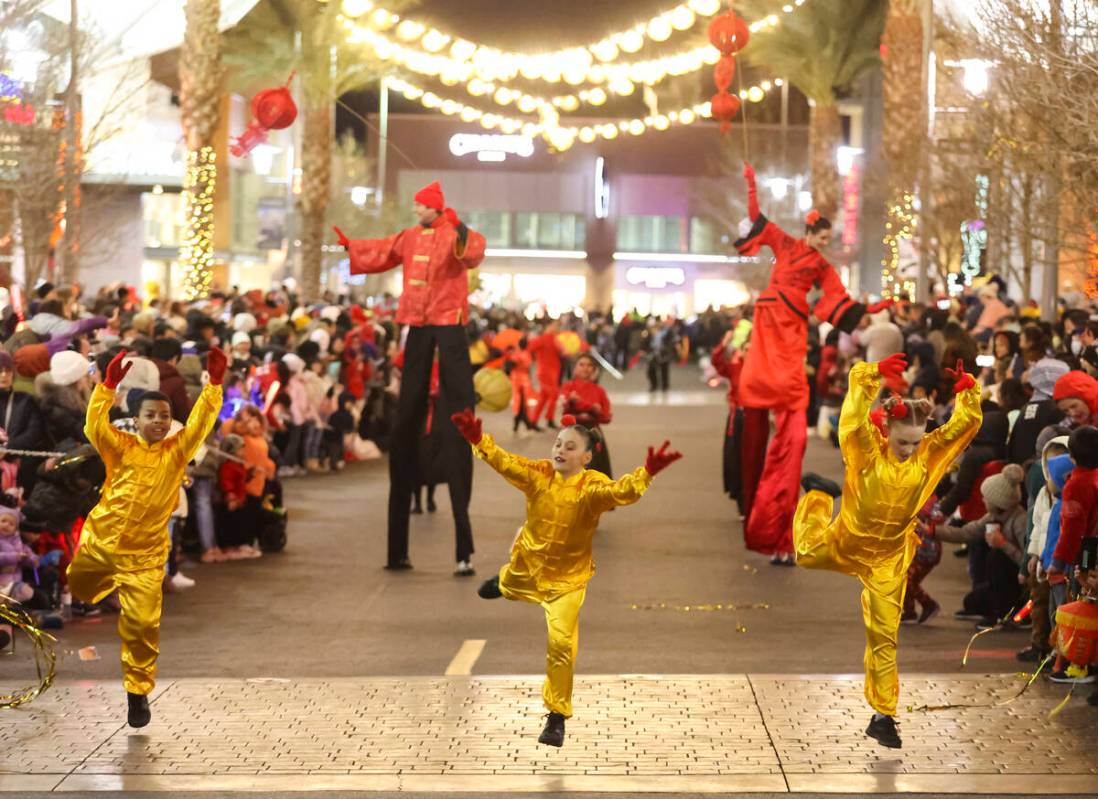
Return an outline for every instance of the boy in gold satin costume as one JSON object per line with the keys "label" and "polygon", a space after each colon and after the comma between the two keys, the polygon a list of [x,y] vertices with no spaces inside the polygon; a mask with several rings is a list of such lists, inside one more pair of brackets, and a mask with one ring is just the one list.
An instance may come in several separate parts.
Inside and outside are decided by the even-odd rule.
{"label": "boy in gold satin costume", "polygon": [[657,451],[650,447],[645,465],[617,480],[586,468],[599,444],[598,434],[576,423],[574,417],[562,416],[562,427],[554,443],[551,460],[532,460],[502,450],[490,435],[482,434],[481,423],[469,409],[450,418],[473,447],[476,454],[527,496],[527,518],[513,544],[510,562],[480,587],[479,596],[488,599],[503,597],[540,604],[544,610],[548,629],[547,677],[543,687],[543,700],[550,714],[538,742],[559,747],[563,745],[565,719],[571,718],[574,663],[578,647],[578,617],[588,582],[595,572],[591,544],[601,515],[615,507],[636,503],[647,490],[654,476],[682,456],[677,452],[668,452],[669,441]]}
{"label": "boy in gold satin costume", "polygon": [[846,472],[839,515],[832,521],[834,498],[841,494],[837,484],[810,473],[801,482],[807,493],[801,498],[794,519],[793,533],[798,566],[836,571],[859,578],[864,587],[861,601],[867,640],[865,655],[865,696],[875,712],[866,733],[888,748],[902,747],[894,720],[899,694],[896,646],[908,570],[918,544],[914,520],[953,462],[973,439],[981,426],[981,389],[959,361],[956,370],[946,370],[955,381],[956,402],[950,422],[928,434],[925,429],[930,407],[926,400],[903,400],[894,395],[883,402],[885,421],[879,426],[870,415],[883,380],[895,386],[906,366],[902,353],[876,363],[859,363],[853,367],[840,417],[839,439]]}
{"label": "boy in gold satin costume", "polygon": [[105,463],[106,478],[99,502],[85,520],[79,549],[67,572],[71,593],[83,602],[96,603],[117,589],[121,610],[118,624],[124,685],[128,696],[128,724],[133,727],[144,727],[151,719],[147,696],[153,689],[158,655],[163,576],[170,545],[168,522],[178,503],[180,485],[187,465],[215,425],[222,403],[222,382],[228,358],[219,350],[213,348],[208,355],[209,382],[203,389],[188,418],[186,426],[177,434],[168,438],[172,417],[168,398],[158,392],[146,392],[141,399],[137,416],[138,436],[113,428],[109,416],[116,389],[134,361],[123,362],[125,351],[118,354],[108,365],[103,383],[96,387],[87,408],[85,434]]}

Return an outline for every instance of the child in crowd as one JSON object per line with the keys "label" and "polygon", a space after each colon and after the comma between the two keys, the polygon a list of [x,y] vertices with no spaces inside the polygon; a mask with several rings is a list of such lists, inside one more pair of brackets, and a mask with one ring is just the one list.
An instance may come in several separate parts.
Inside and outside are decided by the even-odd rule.
{"label": "child in crowd", "polygon": [[[929,621],[940,612],[940,604],[929,595],[921,584],[941,560],[942,547],[936,536],[937,517],[932,513],[937,497],[931,497],[915,519],[915,531],[919,538],[919,543],[908,571],[908,580],[901,623],[906,624],[915,623],[922,624]],[[916,613],[916,602],[920,607],[920,611]]]}
{"label": "child in crowd", "polygon": [[523,338],[519,342],[518,347],[508,352],[505,365],[511,379],[512,393],[513,431],[518,433],[520,422],[528,430],[536,432],[542,432],[536,421],[530,420],[528,403],[534,395],[530,372],[533,362],[531,355],[527,349],[527,339]]}
{"label": "child in crowd", "polygon": [[682,456],[679,452],[669,452],[666,440],[658,452],[649,446],[646,464],[617,481],[588,469],[599,441],[598,433],[576,423],[575,418],[564,418],[553,446],[551,460],[532,460],[501,450],[490,435],[482,433],[482,425],[470,409],[453,415],[451,420],[479,456],[527,497],[527,517],[513,544],[510,562],[479,588],[479,596],[488,599],[501,597],[541,604],[548,626],[547,677],[543,687],[543,700],[550,714],[538,742],[558,747],[563,745],[566,718],[571,717],[574,664],[578,648],[578,616],[586,594],[586,585],[594,573],[592,542],[601,515],[613,508],[637,502],[647,490],[654,476]]}
{"label": "child in crowd", "polygon": [[34,587],[23,581],[23,568],[34,568],[38,566],[38,557],[20,538],[20,513],[17,509],[0,504],[0,593],[18,602],[26,602],[34,597]]}
{"label": "child in crowd", "polygon": [[212,430],[220,410],[223,378],[227,364],[226,354],[213,348],[208,355],[209,380],[180,434],[169,436],[172,409],[165,395],[150,392],[142,399],[137,419],[138,435],[127,434],[111,426],[109,416],[115,390],[130,367],[123,365],[124,353],[119,353],[108,365],[103,383],[96,387],[87,411],[85,434],[105,463],[107,476],[99,501],[85,522],[80,549],[68,570],[69,584],[75,598],[94,603],[118,590],[121,607],[119,623],[125,688],[128,696],[128,724],[133,727],[144,727],[151,719],[147,696],[154,686],[158,654],[163,572],[170,544],[167,523],[178,501],[179,488],[187,465]]}
{"label": "child in crowd", "polygon": [[605,391],[597,382],[600,369],[592,354],[584,353],[575,358],[572,378],[561,387],[561,395],[565,400],[564,414],[573,416],[580,425],[595,432],[601,441],[601,449],[593,454],[590,469],[600,472],[612,479],[611,461],[602,427],[611,422],[612,414],[611,403]]}
{"label": "child in crowd", "polygon": [[274,477],[276,469],[274,461],[269,457],[266,420],[262,412],[254,405],[244,405],[227,427],[226,434],[235,433],[243,439],[243,447],[236,454],[245,461],[247,472],[244,487],[244,503],[235,509],[232,523],[234,542],[234,557],[258,557],[263,553],[253,545],[259,533],[263,518],[262,501],[267,480]]}

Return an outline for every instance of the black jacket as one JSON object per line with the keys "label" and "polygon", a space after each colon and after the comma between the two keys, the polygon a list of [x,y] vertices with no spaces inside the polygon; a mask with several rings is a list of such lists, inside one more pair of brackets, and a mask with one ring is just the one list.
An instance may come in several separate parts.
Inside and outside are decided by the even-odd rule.
{"label": "black jacket", "polygon": [[[0,391],[0,428],[4,429],[8,437],[6,446],[11,449],[24,450],[43,450],[48,448],[49,442],[46,437],[41,411],[37,399],[32,395],[18,391]],[[10,417],[7,415],[10,401]]]}
{"label": "black jacket", "polygon": [[952,488],[941,501],[941,511],[948,517],[972,495],[982,470],[989,462],[1005,459],[1009,422],[1007,414],[991,403],[985,403],[983,421],[980,429],[969,448],[965,451]]}
{"label": "black jacket", "polygon": [[1039,434],[1047,426],[1058,424],[1064,417],[1053,399],[1030,402],[1022,408],[1011,432],[1007,448],[1007,458],[1009,462],[1021,465],[1035,459],[1038,455],[1035,450]]}

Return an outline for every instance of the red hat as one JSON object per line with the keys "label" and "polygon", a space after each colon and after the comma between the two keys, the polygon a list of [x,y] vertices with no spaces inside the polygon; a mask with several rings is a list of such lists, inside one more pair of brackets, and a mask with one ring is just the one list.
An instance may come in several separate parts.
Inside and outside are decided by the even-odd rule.
{"label": "red hat", "polygon": [[24,377],[35,377],[39,374],[50,370],[50,354],[45,344],[35,344],[22,346],[15,352],[13,358],[17,373]]}
{"label": "red hat", "polygon": [[439,182],[435,181],[415,194],[414,201],[423,205],[432,208],[441,213],[445,206],[445,202],[443,192]]}
{"label": "red hat", "polygon": [[1057,401],[1069,398],[1077,398],[1086,402],[1092,414],[1098,414],[1098,381],[1081,371],[1075,370],[1066,373],[1057,379],[1053,391],[1053,399]]}

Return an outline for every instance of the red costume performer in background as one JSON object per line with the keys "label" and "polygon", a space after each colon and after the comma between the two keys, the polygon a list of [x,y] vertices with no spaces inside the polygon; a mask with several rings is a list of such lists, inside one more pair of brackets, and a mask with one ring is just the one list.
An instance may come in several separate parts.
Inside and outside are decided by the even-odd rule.
{"label": "red costume performer in background", "polygon": [[544,410],[547,423],[553,427],[557,403],[560,392],[561,362],[561,347],[557,340],[556,325],[552,324],[548,330],[530,341],[528,351],[535,360],[538,386],[538,402],[532,420],[534,424],[538,423]]}
{"label": "red costume performer in background", "polygon": [[[755,255],[765,245],[773,251],[775,260],[768,286],[756,301],[752,334],[739,384],[739,402],[744,408],[741,506],[745,515],[745,542],[749,549],[777,556],[792,565],[792,522],[799,495],[802,462],[807,440],[806,412],[810,399],[805,367],[810,316],[850,333],[867,310],[849,296],[833,266],[803,238],[794,239],[760,213],[753,169],[745,163],[744,176],[747,182],[751,231],[734,244],[742,255]],[[805,221],[810,228],[831,228],[814,210]],[[806,295],[818,284],[824,293],[814,307],[809,306]],[[768,449],[769,411],[775,414],[776,434]]]}

